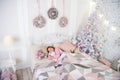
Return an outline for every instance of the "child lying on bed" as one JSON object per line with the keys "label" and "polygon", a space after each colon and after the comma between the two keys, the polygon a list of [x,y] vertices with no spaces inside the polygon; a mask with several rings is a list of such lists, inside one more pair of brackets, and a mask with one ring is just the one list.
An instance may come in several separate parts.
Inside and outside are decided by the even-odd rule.
{"label": "child lying on bed", "polygon": [[54,60],[56,63],[56,65],[61,65],[64,58],[65,58],[66,54],[64,53],[63,52],[63,51],[58,48],[56,48],[52,46],[48,46],[47,49],[48,55],[48,59]]}

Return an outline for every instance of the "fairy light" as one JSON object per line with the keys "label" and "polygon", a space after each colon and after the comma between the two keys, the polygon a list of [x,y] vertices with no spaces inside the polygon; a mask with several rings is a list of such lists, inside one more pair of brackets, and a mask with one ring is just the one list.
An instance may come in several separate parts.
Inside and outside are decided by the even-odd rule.
{"label": "fairy light", "polygon": [[116,27],[112,26],[111,29],[112,31],[116,31]]}
{"label": "fairy light", "polygon": [[92,11],[93,12],[96,6],[96,3],[94,1],[90,1],[90,12],[89,10],[90,14],[89,12],[90,15]]}
{"label": "fairy light", "polygon": [[109,23],[108,19],[107,21],[106,19],[104,22],[105,25],[108,25]]}
{"label": "fairy light", "polygon": [[100,19],[101,18],[103,17],[103,14],[100,14],[98,15]]}

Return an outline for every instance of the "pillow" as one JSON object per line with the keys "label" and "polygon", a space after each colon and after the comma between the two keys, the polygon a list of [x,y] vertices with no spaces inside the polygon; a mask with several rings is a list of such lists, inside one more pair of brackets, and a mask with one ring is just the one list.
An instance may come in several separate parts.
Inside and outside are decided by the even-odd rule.
{"label": "pillow", "polygon": [[62,43],[59,45],[59,48],[66,52],[73,52],[74,51],[76,47],[70,42],[68,41],[66,41]]}

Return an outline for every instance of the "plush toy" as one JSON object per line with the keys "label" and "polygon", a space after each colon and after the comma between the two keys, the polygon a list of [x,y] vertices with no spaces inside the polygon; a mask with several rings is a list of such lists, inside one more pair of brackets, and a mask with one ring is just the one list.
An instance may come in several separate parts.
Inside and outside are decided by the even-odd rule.
{"label": "plush toy", "polygon": [[42,50],[38,50],[37,54],[37,58],[40,59],[44,58],[44,56],[45,56],[43,51]]}

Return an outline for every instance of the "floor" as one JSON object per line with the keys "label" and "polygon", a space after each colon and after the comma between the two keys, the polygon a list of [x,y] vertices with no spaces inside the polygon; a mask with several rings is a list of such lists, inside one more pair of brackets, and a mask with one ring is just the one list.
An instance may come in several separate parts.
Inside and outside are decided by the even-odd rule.
{"label": "floor", "polygon": [[17,79],[18,80],[32,80],[32,76],[31,69],[30,68],[26,68],[24,69],[20,69],[16,71]]}

